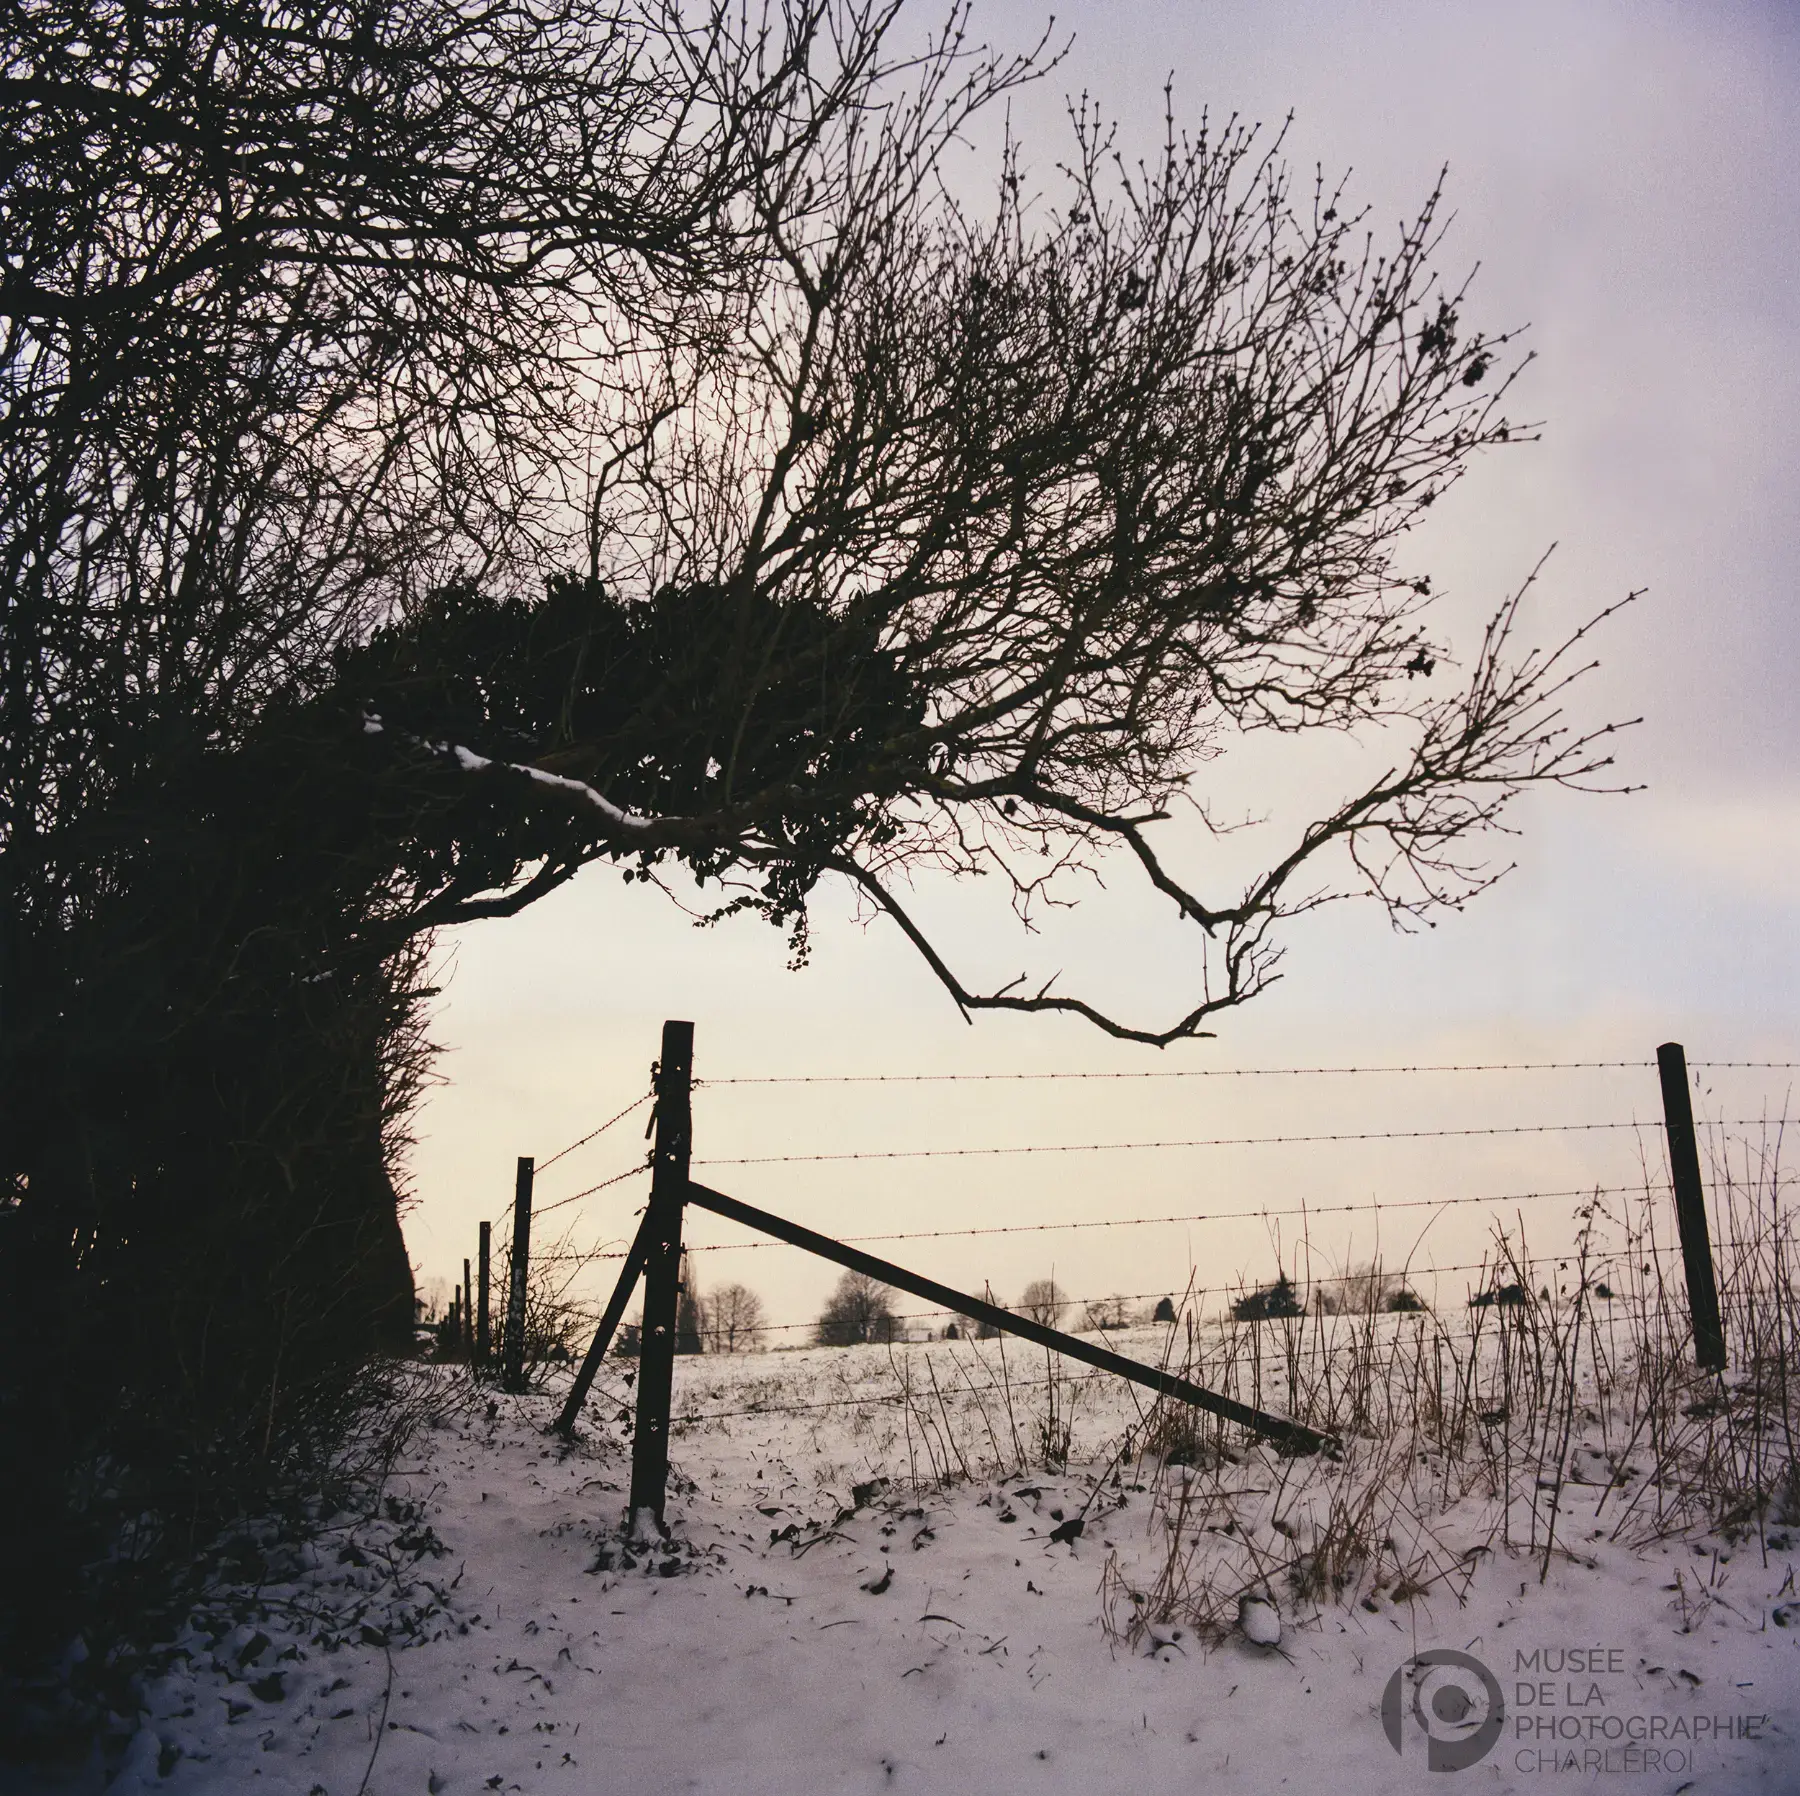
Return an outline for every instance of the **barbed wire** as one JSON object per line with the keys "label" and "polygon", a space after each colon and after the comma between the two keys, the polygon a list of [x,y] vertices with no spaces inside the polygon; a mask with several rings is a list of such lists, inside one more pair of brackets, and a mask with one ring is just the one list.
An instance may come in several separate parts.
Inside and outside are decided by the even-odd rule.
{"label": "barbed wire", "polygon": [[[910,1231],[839,1237],[846,1245],[1181,1224],[1370,1211],[1397,1210],[1625,1195],[1645,1190],[1642,1184],[1621,1186],[1597,1186],[1503,1194],[1416,1199],[1368,1199],[1234,1211],[987,1226],[948,1230]],[[582,1190],[532,1210],[535,1220],[650,1170],[649,1159]],[[700,1253],[758,1251],[787,1245],[771,1238],[727,1243],[686,1244],[689,1252]],[[533,1255],[538,1261],[615,1260],[624,1256],[613,1252]],[[510,1218],[506,1218],[508,1235],[495,1243],[496,1251],[511,1252]],[[765,1160],[692,1162],[697,1165],[764,1164]],[[993,1153],[1079,1150],[1019,1149],[966,1150]],[[864,1158],[872,1155],[793,1157],[797,1159]],[[1791,1187],[1796,1178],[1782,1177],[1779,1184]],[[1654,1189],[1666,1193],[1666,1185]]]}
{"label": "barbed wire", "polygon": [[[1655,1129],[1655,1121],[1619,1121],[1141,1141],[844,1151],[808,1154],[738,1156],[694,1160],[695,1167],[810,1164],[929,1158],[1007,1157],[1041,1154],[1152,1151],[1234,1146],[1325,1144],[1380,1140],[1416,1140]],[[1109,1072],[972,1073],[743,1076],[694,1083],[721,1085],[906,1083],[1209,1078],[1648,1069],[1654,1061],[1595,1060],[1562,1062],[1414,1063],[1389,1066],[1333,1066]],[[883,1233],[844,1238],[853,1244],[1062,1232],[1098,1228],[1180,1225],[1365,1211],[1433,1209],[1472,1204],[1506,1204],[1550,1198],[1600,1198],[1648,1190],[1638,1185],[1388,1201],[1374,1199],[1153,1217],[1114,1218]],[[649,1170],[647,1159],[568,1196],[533,1209],[534,1218],[546,1216]],[[652,1089],[540,1164],[540,1172],[593,1141],[655,1097]],[[1800,1061],[1689,1061],[1693,1070],[1796,1070]],[[563,1264],[617,1261],[623,1253],[598,1251],[538,1255],[538,1263]],[[782,1246],[779,1241],[761,1240],[693,1245],[694,1253],[748,1251]],[[1717,1130],[1770,1125],[1767,1118],[1697,1119],[1699,1127]],[[497,1243],[510,1266],[510,1229],[507,1242]]]}
{"label": "barbed wire", "polygon": [[[1668,1185],[1629,1184],[1415,1199],[1357,1199],[1339,1203],[1314,1203],[1145,1217],[1107,1217],[1069,1221],[977,1226],[954,1229],[901,1231],[837,1237],[844,1245],[867,1245],[924,1240],[956,1239],[1149,1226],[1167,1226],[1350,1213],[1446,1208],[1473,1205],[1495,1206],[1547,1199],[1591,1199],[1635,1195],[1668,1195]],[[686,1250],[694,1254],[792,1249],[790,1244],[765,1237],[724,1243],[685,1243]],[[597,1250],[539,1257],[556,1262],[617,1261],[624,1257],[623,1251]],[[1791,1189],[1800,1179],[1800,1174],[1779,1177],[1778,1189]]]}
{"label": "barbed wire", "polygon": [[[1352,1212],[1434,1208],[1476,1204],[1494,1205],[1553,1198],[1590,1198],[1634,1194],[1645,1190],[1641,1184],[1501,1194],[1417,1199],[1360,1199],[1337,1204],[1325,1203],[1152,1217],[1106,1218],[1065,1222],[998,1225],[960,1229],[914,1231],[841,1237],[846,1245],[1142,1226],[1175,1225]],[[692,1252],[746,1251],[787,1245],[771,1238],[750,1241],[690,1246]]]}
{"label": "barbed wire", "polygon": [[653,1098],[655,1091],[647,1091],[623,1109],[578,1140],[573,1142],[537,1165],[535,1172],[541,1174],[562,1158],[588,1144]]}
{"label": "barbed wire", "polygon": [[[958,1157],[992,1157],[1042,1154],[1164,1150],[1230,1146],[1320,1144],[1378,1140],[1417,1140],[1630,1130],[1662,1127],[1660,1123],[1632,1119],[1625,1121],[1556,1123],[1414,1130],[1340,1132],[1312,1134],[1064,1144],[1028,1144],[1000,1146],[882,1150],[850,1150],[826,1153],[721,1157],[693,1160],[693,1166],[713,1167]],[[1696,1127],[1723,1128],[1745,1127],[1770,1121],[1766,1118],[1696,1120]]]}
{"label": "barbed wire", "polygon": [[546,1205],[533,1208],[532,1215],[535,1220],[638,1175],[650,1170],[651,1161],[647,1159],[585,1189]]}
{"label": "barbed wire", "polygon": [[[562,1158],[591,1142],[654,1097],[654,1090],[645,1093],[594,1129],[535,1166],[534,1179]],[[647,1168],[650,1162],[647,1156],[645,1161],[583,1190],[544,1205],[532,1204],[532,1215],[534,1220],[616,1184]],[[509,1222],[507,1241],[503,1244],[505,1253],[510,1257],[512,1236]]]}
{"label": "barbed wire", "polygon": [[[694,1080],[696,1086],[785,1085],[891,1083],[1077,1081],[1324,1076],[1362,1076],[1592,1070],[1654,1070],[1658,1063],[1653,1060],[1582,1060],[1565,1062],[1446,1063],[1242,1068],[1198,1068],[1146,1071],[1068,1071],[988,1073],[917,1073],[739,1076]],[[1800,1070],[1800,1062],[1752,1061],[1689,1061],[1689,1070]]]}

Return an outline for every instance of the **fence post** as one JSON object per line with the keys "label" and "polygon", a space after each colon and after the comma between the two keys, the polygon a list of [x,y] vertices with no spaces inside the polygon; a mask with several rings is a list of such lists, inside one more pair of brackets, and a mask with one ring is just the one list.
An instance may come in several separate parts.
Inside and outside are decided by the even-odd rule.
{"label": "fence post", "polygon": [[465,1357],[472,1360],[474,1340],[473,1329],[473,1314],[471,1306],[471,1268],[469,1259],[465,1257],[463,1261],[463,1275],[461,1293],[462,1326],[460,1340]]}
{"label": "fence post", "polygon": [[479,1282],[476,1333],[476,1356],[478,1363],[485,1367],[490,1356],[490,1281],[491,1221],[484,1220],[479,1223],[478,1278]]}
{"label": "fence post", "polygon": [[1657,1052],[1675,1203],[1698,1366],[1706,1370],[1724,1370],[1726,1356],[1700,1171],[1684,1048],[1680,1043],[1662,1043]]}
{"label": "fence post", "polygon": [[517,1163],[512,1245],[510,1254],[507,1310],[504,1345],[503,1386],[507,1391],[518,1392],[525,1388],[524,1360],[527,1282],[529,1273],[529,1243],[534,1165],[532,1156],[520,1156]]}
{"label": "fence post", "polygon": [[673,1364],[680,1280],[682,1216],[690,1169],[693,1023],[665,1020],[657,1071],[652,1190],[646,1212],[645,1301],[639,1365],[628,1531],[636,1538],[649,1520],[661,1534],[666,1493]]}

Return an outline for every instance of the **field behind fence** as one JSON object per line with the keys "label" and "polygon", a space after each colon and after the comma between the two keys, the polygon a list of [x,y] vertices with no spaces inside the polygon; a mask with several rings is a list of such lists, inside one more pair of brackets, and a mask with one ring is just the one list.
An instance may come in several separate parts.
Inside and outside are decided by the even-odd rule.
{"label": "field behind fence", "polygon": [[[1309,1309],[1358,1308],[1371,1289],[1407,1293],[1455,1330],[1479,1325],[1470,1300],[1509,1283],[1556,1291],[1581,1241],[1593,1285],[1626,1291],[1652,1278],[1686,1300],[1656,1063],[1644,1060],[1271,1068],[1108,1074],[935,1075],[728,1074],[695,1079],[693,1176],[845,1241],[1012,1304],[1031,1281],[1054,1281],[1066,1325],[1145,1318],[1165,1299],[1187,1317],[1216,1319],[1283,1276]],[[536,1347],[576,1352],[606,1298],[649,1186],[643,1143],[649,1093],[604,1111],[593,1130],[536,1164],[531,1228]],[[1721,1253],[1738,1222],[1728,1194],[1757,1191],[1779,1205],[1791,1185],[1780,1158],[1791,1063],[1696,1060],[1689,1069],[1701,1169]],[[690,1210],[684,1238],[698,1295],[741,1283],[763,1296],[762,1346],[800,1345],[814,1338],[821,1292],[837,1275],[790,1248]],[[941,1333],[957,1317],[902,1298],[896,1305],[905,1334]],[[494,1222],[494,1274],[503,1282],[511,1262],[509,1214]]]}

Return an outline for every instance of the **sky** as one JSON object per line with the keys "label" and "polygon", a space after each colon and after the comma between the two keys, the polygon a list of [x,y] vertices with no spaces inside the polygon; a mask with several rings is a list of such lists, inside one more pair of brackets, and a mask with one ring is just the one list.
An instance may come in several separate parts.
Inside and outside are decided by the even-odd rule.
{"label": "sky", "polygon": [[[482,1218],[505,1216],[518,1154],[544,1161],[643,1092],[664,1017],[696,1025],[695,1176],[833,1234],[869,1235],[1195,1215],[1211,1221],[923,1240],[877,1248],[937,1278],[1008,1298],[1040,1276],[1081,1297],[1257,1282],[1309,1252],[1315,1274],[1370,1255],[1454,1268],[1478,1261],[1495,1217],[1522,1218],[1534,1241],[1558,1251],[1572,1237],[1574,1198],[1501,1205],[1465,1200],[1628,1185],[1662,1169],[1654,1048],[1679,1039],[1694,1061],[1800,1061],[1800,638],[1792,592],[1800,528],[1800,18],[1776,6],[1396,3],[1084,0],[1057,9],[1063,63],[1011,109],[1029,167],[1053,162],[1064,100],[1086,91],[1150,152],[1169,79],[1180,119],[1236,114],[1287,131],[1295,170],[1343,174],[1377,226],[1412,215],[1444,167],[1454,224],[1439,265],[1476,274],[1473,310],[1490,329],[1523,325],[1534,354],[1512,414],[1543,421],[1542,440],[1481,461],[1407,551],[1463,619],[1490,611],[1555,546],[1525,611],[1528,633],[1549,642],[1628,591],[1643,595],[1600,634],[1600,666],[1569,700],[1575,722],[1644,719],[1619,741],[1620,797],[1546,793],[1519,805],[1502,884],[1431,931],[1399,936],[1373,908],[1339,907],[1292,929],[1281,982],[1202,1041],[1159,1052],[1113,1042],[1074,1019],[983,1017],[969,1027],[892,927],[860,919],[846,890],[820,888],[811,965],[792,973],[781,936],[750,920],[700,932],[666,897],[596,867],[527,914],[441,939],[440,1082],[417,1115],[407,1242],[423,1279],[456,1275]],[[1023,936],[996,892],[921,882],[916,908],[971,985],[1060,971],[1153,1022],[1181,1003],[1187,944],[1121,869],[1041,939]],[[1641,1125],[1571,1133],[725,1166],[768,1156],[1539,1126],[1577,1121]],[[739,1246],[695,1256],[701,1289],[741,1279],[783,1324],[812,1317],[836,1273],[787,1249]],[[631,1166],[642,1154],[643,1111],[542,1174],[540,1206]],[[1791,1072],[1767,1068],[1704,1073],[1700,1110],[1714,1120],[1783,1116]],[[539,1233],[599,1246],[627,1235],[645,1183],[638,1178],[544,1217]],[[1579,1061],[1641,1063],[1579,1072],[1237,1076],[1241,1069]],[[950,1073],[1209,1075],[762,1085],[732,1079]],[[1044,9],[989,1],[974,26],[999,44],[1036,37]],[[1220,769],[1221,790],[1256,810],[1264,772]],[[975,142],[950,177],[979,192],[993,145]],[[702,1217],[690,1237],[711,1249],[745,1237]]]}

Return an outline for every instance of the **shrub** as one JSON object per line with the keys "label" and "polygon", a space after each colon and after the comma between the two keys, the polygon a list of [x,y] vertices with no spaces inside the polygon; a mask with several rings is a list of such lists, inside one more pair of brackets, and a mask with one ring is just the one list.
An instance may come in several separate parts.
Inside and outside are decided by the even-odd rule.
{"label": "shrub", "polygon": [[1301,1315],[1303,1308],[1287,1276],[1284,1272],[1272,1286],[1260,1288],[1235,1301],[1231,1308],[1232,1319],[1242,1322],[1252,1322]]}
{"label": "shrub", "polygon": [[1495,1306],[1504,1307],[1523,1306],[1527,1301],[1527,1294],[1523,1286],[1517,1283],[1507,1283],[1477,1294],[1470,1299],[1470,1307],[1486,1307]]}

